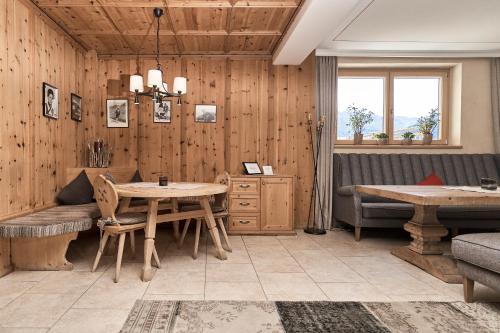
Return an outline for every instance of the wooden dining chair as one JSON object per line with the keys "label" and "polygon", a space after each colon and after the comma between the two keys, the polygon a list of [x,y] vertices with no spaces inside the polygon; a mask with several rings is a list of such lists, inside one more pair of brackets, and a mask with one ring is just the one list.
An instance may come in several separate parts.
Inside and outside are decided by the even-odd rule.
{"label": "wooden dining chair", "polygon": [[[216,220],[221,231],[226,244],[225,250],[232,252],[232,248],[224,224],[224,219],[229,216],[228,205],[228,192],[216,194],[211,202],[211,207],[214,218]],[[193,254],[193,258],[196,259],[198,251],[201,227],[202,219],[204,218],[197,218],[196,222],[195,241]],[[231,178],[228,172],[224,171],[223,173],[216,176],[214,183],[226,185],[229,191],[231,183]],[[190,220],[187,220],[184,225],[183,231],[180,238],[179,247],[182,246],[190,224]],[[180,206],[180,211],[195,210],[201,209],[200,205],[191,205]]]}
{"label": "wooden dining chair", "polygon": [[[132,253],[135,254],[135,231],[145,228],[146,224],[147,215],[143,213],[131,212],[115,214],[119,202],[119,198],[113,183],[101,175],[95,179],[94,186],[95,198],[101,213],[101,217],[98,222],[98,225],[101,230],[101,237],[98,251],[93,265],[92,272],[96,270],[109,237],[118,237],[118,245],[116,267],[114,282],[118,282],[119,278],[124,247],[127,233],[129,233]],[[157,267],[160,268],[160,263],[156,248],[153,248],[153,255]]]}

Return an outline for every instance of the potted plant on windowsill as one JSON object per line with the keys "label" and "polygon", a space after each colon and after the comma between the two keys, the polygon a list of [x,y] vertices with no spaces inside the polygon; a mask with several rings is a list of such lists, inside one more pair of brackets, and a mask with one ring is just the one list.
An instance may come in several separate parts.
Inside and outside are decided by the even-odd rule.
{"label": "potted plant on windowsill", "polygon": [[367,124],[373,122],[374,118],[374,113],[371,111],[369,111],[365,108],[359,108],[353,105],[351,105],[346,109],[349,114],[349,121],[347,126],[351,127],[354,134],[354,144],[357,145],[362,143],[363,139],[363,130]]}
{"label": "potted plant on windowsill", "polygon": [[416,135],[412,132],[407,131],[402,134],[402,144],[405,145],[411,145],[415,136]]}
{"label": "potted plant on windowsill", "polygon": [[417,125],[419,132],[423,135],[422,144],[427,145],[431,145],[433,138],[433,132],[439,123],[439,112],[438,108],[433,108],[427,116],[420,117],[417,121]]}
{"label": "potted plant on windowsill", "polygon": [[388,144],[388,139],[389,137],[387,133],[376,133],[375,135],[374,133],[374,138],[377,139],[377,143],[380,145],[384,145]]}

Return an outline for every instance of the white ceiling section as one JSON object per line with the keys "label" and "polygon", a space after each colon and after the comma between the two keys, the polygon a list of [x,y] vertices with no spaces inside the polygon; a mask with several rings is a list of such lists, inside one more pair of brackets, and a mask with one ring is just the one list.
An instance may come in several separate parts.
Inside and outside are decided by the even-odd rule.
{"label": "white ceiling section", "polygon": [[374,0],[304,0],[303,5],[274,53],[273,62],[276,65],[298,65],[326,39],[328,39],[342,31],[348,24]]}
{"label": "white ceiling section", "polygon": [[[489,57],[500,56],[500,0],[375,0],[363,3],[349,0],[344,1],[312,0],[310,6],[315,7],[311,17],[298,15],[293,25],[289,31],[290,37],[283,40],[278,50],[286,54],[275,52],[275,61],[289,61],[301,58],[304,52],[310,52],[315,48],[318,55],[359,56],[458,57]],[[309,32],[315,35],[301,34],[303,51],[297,50],[302,46],[293,34]],[[331,16],[330,20],[323,23],[323,16]],[[322,41],[318,43],[316,36],[324,36]],[[351,11],[345,8],[347,4],[351,6]],[[317,44],[310,48],[313,43]]]}

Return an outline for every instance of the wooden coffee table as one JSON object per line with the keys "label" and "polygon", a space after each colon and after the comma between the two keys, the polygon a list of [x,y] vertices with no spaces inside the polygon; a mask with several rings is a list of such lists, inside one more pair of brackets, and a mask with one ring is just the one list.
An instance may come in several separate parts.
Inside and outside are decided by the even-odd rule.
{"label": "wooden coffee table", "polygon": [[437,210],[440,205],[455,206],[500,206],[500,194],[495,192],[483,193],[453,189],[447,189],[440,186],[403,186],[381,185],[357,185],[355,191],[363,193],[411,203],[415,205],[415,213],[411,220],[404,225],[404,229],[410,233],[413,241],[407,246],[391,250],[392,254],[417,266],[436,277],[448,283],[462,283],[462,277],[458,272],[455,260],[449,255],[443,254],[443,244],[440,239],[447,235],[448,231],[439,221],[437,217]]}

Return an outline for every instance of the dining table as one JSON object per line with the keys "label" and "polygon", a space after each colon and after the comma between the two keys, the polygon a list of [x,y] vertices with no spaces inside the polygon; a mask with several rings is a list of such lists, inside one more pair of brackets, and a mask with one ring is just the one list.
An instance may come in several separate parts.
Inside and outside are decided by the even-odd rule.
{"label": "dining table", "polygon": [[443,239],[448,233],[448,229],[440,223],[437,215],[439,206],[454,206],[477,207],[500,206],[500,191],[483,190],[478,186],[431,186],[409,185],[356,185],[355,189],[359,193],[410,203],[414,205],[414,214],[410,221],[404,225],[404,229],[409,233],[413,240],[408,246],[401,247],[391,250],[392,254],[419,267],[428,273],[448,283],[462,283],[463,279],[457,268],[456,262],[450,253],[445,253]]}
{"label": "dining table", "polygon": [[[160,223],[170,222],[174,223],[175,239],[179,239],[178,221],[194,218],[202,218],[205,220],[208,230],[216,249],[216,257],[221,260],[227,260],[227,255],[222,246],[210,203],[210,198],[214,195],[228,192],[228,188],[226,185],[210,183],[182,182],[171,182],[166,186],[160,186],[159,183],[147,182],[138,182],[134,183],[116,184],[115,187],[120,200],[119,212],[122,213],[133,211],[133,206],[130,205],[132,198],[141,198],[147,200],[147,218],[145,230],[144,253],[144,261],[142,270],[141,279],[146,282],[151,280],[154,274],[151,264],[151,259],[154,246],[156,231],[156,225]],[[200,205],[200,209],[185,212],[179,211],[179,201],[184,198],[193,201],[198,201]],[[159,203],[167,202],[169,202],[168,206],[161,207]],[[169,208],[167,212],[162,210],[159,214],[159,208]]]}

